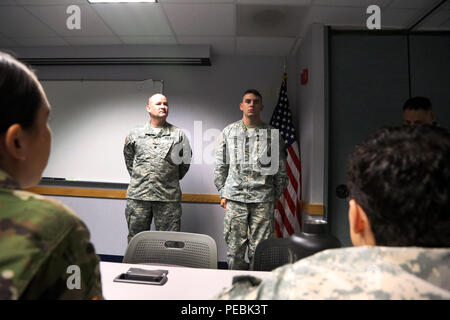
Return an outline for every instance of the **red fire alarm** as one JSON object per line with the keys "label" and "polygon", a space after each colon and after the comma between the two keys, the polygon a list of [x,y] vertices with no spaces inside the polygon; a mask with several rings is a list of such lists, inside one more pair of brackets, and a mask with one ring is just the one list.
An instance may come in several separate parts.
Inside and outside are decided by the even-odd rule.
{"label": "red fire alarm", "polygon": [[301,75],[301,83],[302,85],[306,85],[308,81],[308,69],[303,69]]}

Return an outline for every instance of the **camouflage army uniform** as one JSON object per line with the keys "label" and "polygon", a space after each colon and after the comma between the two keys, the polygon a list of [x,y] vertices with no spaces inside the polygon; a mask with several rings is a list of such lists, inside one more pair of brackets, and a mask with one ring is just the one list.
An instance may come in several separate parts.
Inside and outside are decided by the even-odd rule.
{"label": "camouflage army uniform", "polygon": [[[4,172],[0,169],[0,299],[103,299],[99,267],[99,260],[92,245],[89,240],[89,231],[81,220],[77,218],[72,211],[57,201],[24,191]],[[77,284],[74,276],[78,273],[67,267],[74,265],[80,267],[80,289],[72,287]]]}
{"label": "camouflage army uniform", "polygon": [[214,173],[214,181],[221,198],[227,198],[224,222],[224,235],[227,246],[227,260],[229,269],[248,269],[249,265],[245,260],[245,254],[248,244],[248,259],[252,262],[254,251],[259,242],[274,235],[274,204],[280,197],[288,182],[286,171],[286,153],[284,144],[278,131],[265,123],[261,123],[252,130],[248,130],[243,121],[240,120],[229,125],[222,131],[222,135],[216,151],[216,165]]}
{"label": "camouflage army uniform", "polygon": [[250,277],[235,278],[232,288],[224,290],[217,298],[224,299],[353,299],[366,300],[379,299],[383,300],[416,299],[450,299],[450,248],[387,247],[365,246],[340,249],[332,249],[323,251],[292,264],[288,264],[273,271],[270,277],[261,282],[258,278]]}
{"label": "camouflage army uniform", "polygon": [[142,231],[149,230],[153,217],[155,217],[155,226],[157,230],[168,231],[180,231],[181,207],[181,192],[179,180],[183,178],[189,169],[190,163],[191,151],[188,139],[180,129],[168,123],[158,132],[149,123],[141,128],[133,129],[126,139],[124,147],[124,155],[126,166],[131,178],[127,193],[127,201],[125,214],[129,230],[128,241],[136,234]]}

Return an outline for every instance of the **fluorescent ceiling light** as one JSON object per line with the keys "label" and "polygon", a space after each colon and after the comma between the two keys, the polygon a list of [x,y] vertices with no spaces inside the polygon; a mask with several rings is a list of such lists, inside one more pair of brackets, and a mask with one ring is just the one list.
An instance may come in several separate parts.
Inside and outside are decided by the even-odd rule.
{"label": "fluorescent ceiling light", "polygon": [[93,3],[137,3],[142,2],[151,3],[155,3],[158,1],[156,0],[88,0],[88,2]]}
{"label": "fluorescent ceiling light", "polygon": [[160,58],[156,57],[140,58],[124,58],[118,57],[120,58],[25,58],[19,59],[22,61],[32,65],[188,65],[211,66],[211,62],[209,57],[189,58],[178,57],[172,58]]}

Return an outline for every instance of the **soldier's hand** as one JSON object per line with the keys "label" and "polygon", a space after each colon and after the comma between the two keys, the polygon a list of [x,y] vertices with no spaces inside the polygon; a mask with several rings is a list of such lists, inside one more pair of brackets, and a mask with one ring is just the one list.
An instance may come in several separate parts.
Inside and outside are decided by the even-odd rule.
{"label": "soldier's hand", "polygon": [[227,199],[226,198],[222,198],[220,202],[220,206],[224,208],[225,209],[226,209],[226,205]]}

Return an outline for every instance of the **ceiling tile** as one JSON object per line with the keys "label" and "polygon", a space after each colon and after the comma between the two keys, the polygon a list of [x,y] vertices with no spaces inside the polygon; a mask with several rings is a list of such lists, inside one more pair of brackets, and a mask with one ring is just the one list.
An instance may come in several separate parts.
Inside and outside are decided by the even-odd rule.
{"label": "ceiling tile", "polygon": [[310,7],[302,7],[263,5],[239,5],[237,8],[237,36],[252,36],[275,37],[295,37],[299,32],[299,30]]}
{"label": "ceiling tile", "polygon": [[4,6],[0,12],[0,29],[3,34],[10,38],[17,37],[32,37],[34,36],[47,37],[58,36],[53,31],[38,19],[24,9],[20,7],[8,7]]}
{"label": "ceiling tile", "polygon": [[435,12],[428,17],[421,23],[417,29],[418,30],[423,30],[421,31],[430,30],[441,30],[443,25],[448,24],[448,23],[450,19],[450,10],[441,10],[436,12]]}
{"label": "ceiling tile", "polygon": [[58,37],[32,37],[30,38],[15,38],[16,41],[23,46],[35,47],[48,46],[68,46],[68,43],[63,40],[62,38]]}
{"label": "ceiling tile", "polygon": [[235,22],[234,5],[228,4],[167,4],[163,5],[175,34],[182,36],[221,36],[234,35],[235,29]]}
{"label": "ceiling tile", "polygon": [[258,55],[281,56],[286,56],[290,54],[291,48],[295,41],[295,38],[280,38],[258,37],[237,37],[236,46],[236,53],[244,55]]}
{"label": "ceiling tile", "polygon": [[[326,25],[335,26],[366,26],[366,20],[368,16],[366,12],[365,8],[331,7],[312,7],[309,11],[305,20],[307,25],[314,23],[322,23]],[[306,30],[307,28],[302,29]]]}
{"label": "ceiling tile", "polygon": [[60,5],[64,4],[68,5],[77,4],[88,4],[87,0],[14,0],[20,5]]}
{"label": "ceiling tile", "polygon": [[15,5],[18,4],[14,1],[16,0],[1,0],[0,2],[0,6],[9,5]]}
{"label": "ceiling tile", "polygon": [[[322,23],[333,26],[365,28],[368,15],[365,9],[372,4],[377,4],[382,8],[381,17],[382,28],[405,28],[416,22],[425,12],[442,0],[159,0],[157,4],[142,3],[126,4],[90,4],[85,0],[0,0],[0,46],[7,47],[17,46],[74,45],[153,44],[210,44],[212,54],[235,54],[288,55],[294,46],[295,38],[302,37],[311,23]],[[418,30],[450,30],[450,0],[424,21]],[[68,16],[66,10],[71,3],[81,7],[81,30],[67,30],[66,23]],[[279,25],[269,24],[270,14],[266,12],[267,17],[253,20],[254,12],[263,9],[276,9],[285,15],[279,19]],[[244,15],[243,7],[248,7],[248,14]]]}
{"label": "ceiling tile", "polygon": [[424,11],[420,9],[398,9],[388,8],[382,13],[381,18],[381,23],[382,27],[406,28],[405,29],[409,27],[413,24],[420,18]]}
{"label": "ceiling tile", "polygon": [[450,18],[448,21],[441,25],[439,30],[448,31],[450,31]]}
{"label": "ceiling tile", "polygon": [[116,34],[122,36],[172,36],[172,32],[165,17],[165,15],[160,6],[160,5],[152,3],[135,3],[119,4],[103,4],[91,5],[114,32]]}
{"label": "ceiling tile", "polygon": [[164,4],[169,3],[187,3],[185,2],[194,3],[233,3],[236,1],[234,0],[188,0],[190,1],[182,0],[159,0],[157,1]]}
{"label": "ceiling tile", "polygon": [[380,6],[380,8],[387,6],[391,1],[392,0],[314,0],[312,5],[331,6],[342,7],[340,6],[349,7],[362,7],[366,8],[371,5],[376,5]]}
{"label": "ceiling tile", "polygon": [[235,53],[235,37],[204,37],[182,36],[178,37],[178,42],[181,44],[207,44],[211,46],[211,53],[215,55],[229,55]]}
{"label": "ceiling tile", "polygon": [[111,45],[122,44],[122,43],[119,38],[114,36],[100,37],[84,37],[80,36],[82,37],[64,37],[64,40],[73,46],[94,45]]}
{"label": "ceiling tile", "polygon": [[24,7],[36,17],[43,21],[60,35],[67,36],[112,36],[114,35],[95,11],[95,10],[88,5],[79,5],[81,15],[80,20],[80,25],[81,29],[77,29],[69,30],[66,24],[68,19],[72,14],[66,14],[67,6],[28,6]]}
{"label": "ceiling tile", "polygon": [[21,45],[15,41],[11,39],[10,39],[0,36],[0,48],[14,47],[19,46]]}
{"label": "ceiling tile", "polygon": [[120,38],[124,44],[140,44],[157,45],[176,44],[176,40],[175,37],[168,36],[164,37],[158,36],[135,36],[137,37],[131,36],[121,36]]}
{"label": "ceiling tile", "polygon": [[305,6],[309,5],[314,1],[312,0],[275,0],[277,1],[271,0],[237,0],[238,5],[239,4],[243,4],[262,5],[292,5]]}
{"label": "ceiling tile", "polygon": [[441,0],[394,0],[389,6],[389,8],[395,8],[416,9],[427,9],[433,7],[436,3],[440,1]]}

